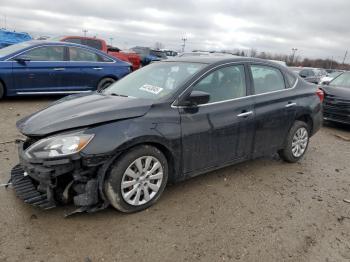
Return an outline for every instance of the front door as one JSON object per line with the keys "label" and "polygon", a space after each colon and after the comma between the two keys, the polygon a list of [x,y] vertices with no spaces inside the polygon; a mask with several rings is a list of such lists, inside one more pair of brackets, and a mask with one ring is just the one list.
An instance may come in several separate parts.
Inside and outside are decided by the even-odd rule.
{"label": "front door", "polygon": [[246,79],[245,66],[235,64],[220,68],[208,74],[193,86],[192,90],[202,91],[210,94],[210,99],[208,103],[196,107],[186,108],[180,108],[182,135],[183,158],[184,174],[188,173],[195,172],[219,166],[233,162],[237,160],[248,158],[251,152],[254,132],[254,115],[252,98],[247,96]]}
{"label": "front door", "polygon": [[[60,89],[63,75],[66,68],[66,62],[64,58],[64,46],[40,46],[23,53],[13,59],[13,79],[15,92],[20,94],[41,92],[48,93],[54,92]],[[15,59],[22,58],[29,61],[17,62]]]}

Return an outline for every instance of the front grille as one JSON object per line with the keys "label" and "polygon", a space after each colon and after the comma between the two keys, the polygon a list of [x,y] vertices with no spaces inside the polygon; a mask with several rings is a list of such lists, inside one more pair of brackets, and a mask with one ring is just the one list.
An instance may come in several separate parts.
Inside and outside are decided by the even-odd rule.
{"label": "front grille", "polygon": [[29,176],[25,176],[23,168],[19,164],[12,169],[11,174],[11,178],[12,184],[16,192],[17,196],[25,202],[31,205],[40,207],[46,209],[50,209],[55,207],[55,204],[48,200],[47,194],[39,192],[36,188],[37,187]]}
{"label": "front grille", "polygon": [[331,95],[326,95],[324,101],[324,108],[328,110],[333,110],[342,111],[346,111],[343,113],[350,113],[350,100],[348,100]]}

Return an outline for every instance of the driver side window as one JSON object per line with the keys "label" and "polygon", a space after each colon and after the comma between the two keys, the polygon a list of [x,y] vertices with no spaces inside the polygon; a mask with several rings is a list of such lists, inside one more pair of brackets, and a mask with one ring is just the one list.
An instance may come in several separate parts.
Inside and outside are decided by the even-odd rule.
{"label": "driver side window", "polygon": [[200,91],[208,93],[210,97],[209,103],[224,101],[246,96],[246,85],[244,67],[243,65],[235,65],[221,68],[214,71],[201,80],[193,87],[193,91]]}

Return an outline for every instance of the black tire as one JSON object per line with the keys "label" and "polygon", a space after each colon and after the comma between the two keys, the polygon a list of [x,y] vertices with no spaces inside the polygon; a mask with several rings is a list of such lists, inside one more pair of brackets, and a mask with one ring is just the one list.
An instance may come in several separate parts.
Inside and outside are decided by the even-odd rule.
{"label": "black tire", "polygon": [[3,97],[4,99],[5,93],[5,89],[2,83],[0,81],[0,101]]}
{"label": "black tire", "polygon": [[97,91],[100,92],[102,91],[109,86],[115,82],[116,80],[112,78],[108,77],[107,78],[103,78],[102,81],[101,79],[97,86]]}
{"label": "black tire", "polygon": [[[167,183],[168,177],[168,165],[167,160],[163,153],[155,147],[148,145],[143,145],[133,148],[124,154],[115,161],[112,165],[105,181],[105,194],[113,207],[118,210],[125,213],[130,213],[140,211],[145,209],[149,207],[155,203],[159,198],[163,191]],[[159,189],[149,201],[143,204],[139,205],[132,205],[126,202],[122,194],[122,190],[130,190],[131,191],[136,187],[141,185],[137,184],[133,185],[131,190],[128,188],[122,189],[122,183],[124,174],[129,167],[133,164],[135,160],[139,159],[141,157],[147,157],[149,156],[153,157],[158,160],[163,170],[163,176]],[[141,197],[145,201],[144,194],[144,189],[138,189],[142,193]],[[136,197],[136,191],[135,193],[134,200]]]}
{"label": "black tire", "polygon": [[[309,126],[304,122],[300,121],[295,121],[295,122],[289,131],[284,144],[284,148],[282,149],[278,152],[281,158],[285,161],[290,163],[294,163],[298,161],[303,157],[307,150],[309,144],[310,130]],[[307,143],[306,146],[301,154],[302,155],[295,155],[293,152],[293,145],[292,147],[293,139],[296,134],[300,129],[302,130],[306,130],[307,134],[307,140],[306,138]]]}

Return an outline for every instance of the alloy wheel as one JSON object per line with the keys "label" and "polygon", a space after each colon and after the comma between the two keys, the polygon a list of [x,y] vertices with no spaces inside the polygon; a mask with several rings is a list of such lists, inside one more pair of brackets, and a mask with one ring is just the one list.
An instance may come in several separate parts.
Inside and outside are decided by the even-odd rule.
{"label": "alloy wheel", "polygon": [[308,140],[309,138],[307,129],[304,127],[298,128],[294,135],[292,141],[292,152],[293,156],[297,158],[303,155],[305,151],[308,144]]}
{"label": "alloy wheel", "polygon": [[134,206],[139,206],[147,203],[155,197],[159,190],[161,186],[163,178],[163,168],[160,161],[156,158],[152,156],[145,156],[137,158],[134,162],[132,162],[129,166],[124,173],[122,178],[121,185],[121,193],[124,200],[127,203]]}

